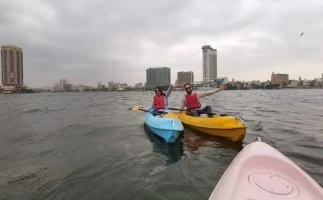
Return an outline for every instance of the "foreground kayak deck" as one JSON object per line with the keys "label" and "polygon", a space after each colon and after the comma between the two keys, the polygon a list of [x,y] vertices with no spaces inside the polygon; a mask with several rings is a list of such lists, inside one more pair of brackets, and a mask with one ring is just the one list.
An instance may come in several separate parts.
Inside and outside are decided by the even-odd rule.
{"label": "foreground kayak deck", "polygon": [[277,150],[267,144],[260,141],[260,140],[246,146],[235,158],[225,172],[218,183],[210,197],[209,200],[280,200],[284,199],[301,200],[323,200],[323,190],[318,183],[314,180],[305,172],[289,159]]}
{"label": "foreground kayak deck", "polygon": [[245,138],[247,126],[245,126],[243,121],[239,118],[234,117],[230,116],[214,116],[213,118],[209,118],[190,116],[185,113],[186,112],[182,112],[179,114],[179,118],[183,124],[189,127],[194,130],[211,135],[220,137],[224,137],[230,140],[235,141],[241,141]]}
{"label": "foreground kayak deck", "polygon": [[155,134],[159,136],[164,139],[165,142],[170,143],[174,143],[180,134],[180,132],[184,130],[184,128],[181,122],[178,118],[177,114],[170,113],[161,115],[163,117],[159,117],[153,116],[153,114],[149,112],[148,111],[145,115],[145,122],[148,128]]}

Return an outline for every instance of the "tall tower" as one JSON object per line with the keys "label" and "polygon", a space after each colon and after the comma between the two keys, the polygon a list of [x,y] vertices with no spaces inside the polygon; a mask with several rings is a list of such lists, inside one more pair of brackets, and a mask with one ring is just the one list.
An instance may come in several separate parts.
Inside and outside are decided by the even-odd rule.
{"label": "tall tower", "polygon": [[1,56],[2,76],[2,82],[3,86],[14,86],[20,88],[24,87],[23,86],[23,53],[22,48],[16,46],[10,45],[3,45],[5,46],[1,46]]}
{"label": "tall tower", "polygon": [[164,87],[168,87],[171,82],[171,71],[169,67],[157,67],[155,68],[150,68],[146,70],[146,87],[151,88],[149,89],[153,88],[157,86]]}
{"label": "tall tower", "polygon": [[217,50],[212,48],[210,45],[204,45],[203,47],[202,45],[203,61],[203,81],[208,80],[214,80],[216,77],[217,79]]}
{"label": "tall tower", "polygon": [[191,71],[185,71],[187,72],[181,71],[183,72],[178,72],[177,75],[177,86],[179,86],[183,87],[184,84],[188,83],[193,84],[194,80],[194,73]]}

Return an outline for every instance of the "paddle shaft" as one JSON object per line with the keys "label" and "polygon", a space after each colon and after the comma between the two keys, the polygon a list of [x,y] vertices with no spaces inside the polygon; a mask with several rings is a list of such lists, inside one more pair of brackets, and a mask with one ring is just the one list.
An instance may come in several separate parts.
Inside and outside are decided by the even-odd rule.
{"label": "paddle shaft", "polygon": [[[175,108],[167,108],[170,110],[174,110],[183,111],[187,111],[189,110]],[[206,114],[217,115],[217,113],[204,113]],[[226,116],[228,115],[224,115],[220,114],[220,116]]]}
{"label": "paddle shaft", "polygon": [[139,111],[149,112],[155,114],[168,114],[168,112],[161,111],[153,112],[155,111],[143,110],[145,109],[138,107],[140,106],[135,105],[137,106],[132,107],[134,108],[129,108],[126,110],[131,110],[136,111],[141,110]]}
{"label": "paddle shaft", "polygon": [[155,114],[168,114],[168,112],[158,111],[157,112],[144,110],[142,109],[137,109],[145,112],[149,112]]}

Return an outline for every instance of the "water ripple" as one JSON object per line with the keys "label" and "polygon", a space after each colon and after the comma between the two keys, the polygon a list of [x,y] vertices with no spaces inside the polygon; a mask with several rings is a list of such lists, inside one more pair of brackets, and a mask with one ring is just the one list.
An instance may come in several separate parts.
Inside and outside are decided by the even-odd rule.
{"label": "water ripple", "polygon": [[[0,95],[0,198],[7,199],[207,199],[225,170],[242,148],[252,142],[258,137],[282,152],[312,176],[319,184],[323,185],[323,172],[319,163],[323,163],[323,141],[322,108],[323,90],[280,90],[264,91],[225,91],[202,99],[202,105],[212,105],[214,112],[225,113],[243,118],[248,127],[246,136],[243,142],[234,142],[186,129],[175,144],[168,144],[148,130],[143,124],[144,112],[126,110],[134,105],[146,107],[151,105],[153,92],[111,92],[49,93],[17,95]],[[179,99],[185,92],[172,92],[169,101],[170,107],[179,107]]]}

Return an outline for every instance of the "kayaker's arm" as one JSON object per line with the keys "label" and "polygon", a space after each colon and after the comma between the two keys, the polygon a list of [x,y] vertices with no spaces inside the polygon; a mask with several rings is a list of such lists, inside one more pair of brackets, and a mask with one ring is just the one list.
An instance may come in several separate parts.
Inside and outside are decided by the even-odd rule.
{"label": "kayaker's arm", "polygon": [[212,90],[205,92],[199,92],[198,95],[200,98],[204,97],[209,96],[216,93],[221,91],[225,89],[225,88],[221,86],[220,88],[216,90]]}
{"label": "kayaker's arm", "polygon": [[154,103],[153,101],[151,107],[147,108],[143,109],[147,111],[149,110],[152,110],[154,107]]}
{"label": "kayaker's arm", "polygon": [[167,99],[170,95],[172,91],[173,87],[173,85],[169,85],[169,87],[165,94],[166,96]]}
{"label": "kayaker's arm", "polygon": [[180,109],[182,109],[182,111],[185,107],[185,97],[182,97],[181,101],[180,102]]}

